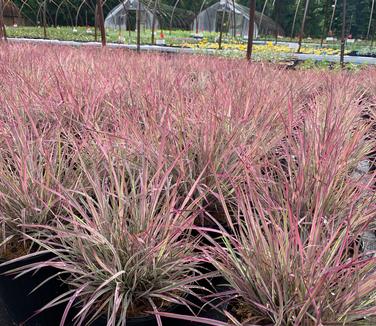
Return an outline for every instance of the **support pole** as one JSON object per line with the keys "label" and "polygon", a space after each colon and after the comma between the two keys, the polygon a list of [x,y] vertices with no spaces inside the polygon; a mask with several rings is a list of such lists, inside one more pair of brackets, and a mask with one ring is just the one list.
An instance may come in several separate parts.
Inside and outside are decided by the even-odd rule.
{"label": "support pole", "polygon": [[94,37],[96,43],[98,40],[98,6],[96,3],[95,9],[95,13],[94,30],[95,34]]}
{"label": "support pole", "polygon": [[43,18],[43,29],[44,39],[47,39],[47,22],[46,18],[47,6],[47,0],[44,0],[43,7],[43,15],[42,20]]}
{"label": "support pole", "polygon": [[152,27],[151,44],[154,45],[155,43],[155,32],[156,18],[157,6],[158,2],[159,1],[155,0],[154,8],[153,9],[152,26]]}
{"label": "support pole", "polygon": [[0,0],[0,41],[2,40],[6,41],[7,39],[6,35],[6,31],[5,27],[3,14],[4,10],[4,0]]}
{"label": "support pole", "polygon": [[301,1],[302,0],[297,0],[296,5],[296,6],[293,22],[291,31],[290,40],[292,41],[295,35],[295,27],[298,13]]}
{"label": "support pole", "polygon": [[259,27],[259,32],[261,35],[262,31],[261,33],[262,29],[262,24],[266,8],[267,4],[268,4],[268,0],[265,0],[261,14],[260,22]]}
{"label": "support pole", "polygon": [[335,13],[337,6],[337,4],[338,0],[335,0],[334,5],[331,7],[333,7],[330,23],[329,28],[329,32],[333,31],[332,30],[332,26],[334,21]]}
{"label": "support pole", "polygon": [[253,44],[254,28],[255,18],[256,4],[256,0],[249,0],[249,6],[250,10],[249,17],[249,21],[248,40],[247,51],[247,55],[246,57],[248,61],[251,61],[252,56]]}
{"label": "support pole", "polygon": [[320,47],[323,47],[324,38],[326,38],[328,32],[328,28],[327,27],[328,24],[329,4],[330,6],[329,1],[331,0],[325,0],[324,7],[324,20],[323,25],[320,42]]}
{"label": "support pole", "polygon": [[375,5],[375,0],[372,0],[372,4],[371,9],[369,22],[368,26],[367,35],[367,40],[369,40],[370,33],[371,29],[372,21]]}
{"label": "support pole", "polygon": [[300,53],[302,44],[302,40],[304,36],[305,24],[308,10],[310,2],[310,0],[306,0],[305,8],[304,12],[303,19],[300,32],[299,38],[299,42],[298,51],[296,52]]}
{"label": "support pole", "polygon": [[279,31],[278,27],[279,19],[279,0],[275,0],[274,3],[275,20],[276,25],[277,24],[275,32],[275,43],[277,46],[278,42],[278,35]]}
{"label": "support pole", "polygon": [[180,0],[176,0],[175,4],[174,5],[170,19],[169,29],[169,33],[171,36],[172,32],[172,27],[174,14],[178,4]]}
{"label": "support pole", "polygon": [[236,31],[237,33],[236,28],[237,28],[236,25],[236,15],[235,0],[232,0],[233,12],[233,36],[235,40],[236,36]]}
{"label": "support pole", "polygon": [[140,52],[141,34],[141,3],[142,2],[138,1],[137,16],[137,52]]}
{"label": "support pole", "polygon": [[106,36],[104,22],[103,5],[102,0],[97,0],[98,19],[100,21],[98,21],[101,34],[101,40],[103,48],[105,45],[106,47]]}
{"label": "support pole", "polygon": [[222,49],[223,30],[223,27],[225,19],[225,15],[227,8],[227,0],[226,1],[224,5],[224,8],[222,10],[221,25],[220,27],[219,44],[219,49]]}
{"label": "support pole", "polygon": [[347,5],[347,0],[343,0],[343,4],[342,23],[341,42],[340,62],[342,68],[344,68],[345,67],[344,56],[346,40],[346,23]]}

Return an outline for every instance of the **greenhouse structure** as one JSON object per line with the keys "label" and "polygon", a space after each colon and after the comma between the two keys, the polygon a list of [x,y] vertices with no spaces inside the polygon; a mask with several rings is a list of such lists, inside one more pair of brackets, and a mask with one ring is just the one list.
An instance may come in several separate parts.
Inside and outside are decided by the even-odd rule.
{"label": "greenhouse structure", "polygon": [[4,2],[3,13],[4,24],[9,26],[16,25],[23,25],[25,24],[25,20],[23,16],[21,14],[20,10],[14,2],[5,0]]}
{"label": "greenhouse structure", "polygon": [[[197,32],[201,32],[205,31],[210,32],[220,32],[222,24],[223,23],[222,31],[229,34],[246,38],[248,37],[249,23],[249,8],[241,5],[231,0],[221,0],[202,11],[200,13],[196,18],[193,24],[193,30]],[[269,17],[256,12],[255,18],[254,37],[258,37],[259,33],[266,34],[275,34],[284,35],[283,31],[281,27]]]}
{"label": "greenhouse structure", "polygon": [[[111,10],[105,20],[105,28],[119,28],[132,31],[136,30],[137,14],[139,0],[126,0],[121,3]],[[153,8],[149,8],[142,3],[141,4],[141,19],[140,23],[142,28],[148,29],[152,29],[153,21]],[[157,30],[159,27],[159,20],[156,14],[155,16],[154,26]]]}

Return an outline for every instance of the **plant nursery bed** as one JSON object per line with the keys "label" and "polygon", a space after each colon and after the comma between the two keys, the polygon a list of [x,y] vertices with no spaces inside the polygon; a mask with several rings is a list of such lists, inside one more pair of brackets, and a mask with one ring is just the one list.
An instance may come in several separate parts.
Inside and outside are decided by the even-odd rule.
{"label": "plant nursery bed", "polygon": [[[357,325],[360,319],[370,326],[376,317],[375,195],[375,147],[376,69],[367,66],[352,70],[313,63],[286,60],[282,65],[217,57],[123,51],[124,46],[105,47],[48,45],[37,41],[22,44],[4,43],[0,46],[0,251],[9,260],[0,266],[0,326],[22,325],[27,326],[101,326],[126,324],[130,326],[157,326],[160,317],[164,326],[290,325]],[[301,54],[304,58],[324,56]]]}

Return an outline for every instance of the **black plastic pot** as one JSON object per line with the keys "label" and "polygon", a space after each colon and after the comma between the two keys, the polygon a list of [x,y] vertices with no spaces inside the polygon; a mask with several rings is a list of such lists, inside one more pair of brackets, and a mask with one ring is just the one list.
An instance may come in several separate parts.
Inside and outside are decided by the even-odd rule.
{"label": "black plastic pot", "polygon": [[[211,306],[207,305],[207,308],[200,311],[196,309],[195,314],[199,317],[211,319],[221,321],[225,321],[227,320],[223,313],[219,310],[225,309],[227,305],[221,305],[219,303],[219,299],[215,299],[218,301],[213,301],[211,305],[218,305],[221,307],[218,309],[216,309]],[[149,316],[129,318],[127,320],[127,326],[157,326],[158,324],[156,319],[154,315],[149,315]],[[161,317],[163,326],[203,326],[208,324],[206,324],[196,322],[192,322],[177,318],[173,318]],[[184,306],[174,305],[167,312],[179,315],[185,315],[192,316],[192,312]],[[95,326],[107,326],[107,318],[99,318],[90,325]],[[221,283],[221,286],[216,286],[216,282],[212,282],[215,288],[219,291],[225,291],[227,288],[222,286],[222,279],[216,281]],[[196,298],[190,297],[189,300],[199,306],[202,305],[202,302]],[[200,284],[204,286],[208,284],[206,284]],[[72,322],[69,326],[73,326]]]}
{"label": "black plastic pot", "polygon": [[[227,303],[223,303],[220,298],[210,299],[210,305],[206,304],[202,309],[192,308],[192,309],[197,317],[202,318],[221,321],[227,321],[227,317],[225,316],[223,312],[227,307]],[[206,280],[199,281],[199,285],[208,289],[213,293],[220,293],[228,290],[229,286],[227,285],[225,280],[221,277],[214,277],[210,281]],[[177,325],[182,326],[203,326],[207,324],[194,321],[194,322],[184,320],[178,319],[173,319],[170,323],[166,323],[166,325],[171,326]],[[178,306],[175,312],[176,314],[192,316],[192,312],[188,308],[184,306]],[[196,297],[189,296],[189,301],[199,307],[203,307],[203,301],[202,301]],[[208,271],[213,270],[213,266],[209,264],[202,267]],[[198,294],[204,297],[209,294],[205,291]]]}
{"label": "black plastic pot", "polygon": [[[150,316],[140,317],[131,318],[127,319],[127,326],[156,326],[158,325],[155,317],[151,315]],[[163,326],[177,326],[175,325],[184,326],[201,326],[208,325],[201,323],[188,321],[177,318],[170,318],[162,317]],[[225,316],[219,311],[213,308],[208,308],[198,313],[198,317],[213,319],[213,320],[226,321]],[[176,307],[173,311],[169,311],[175,314],[187,315],[192,316],[192,313],[186,308],[180,307]],[[91,325],[96,326],[106,326],[108,321],[104,318],[100,318]]]}
{"label": "black plastic pot", "polygon": [[[127,326],[158,326],[157,320],[156,319],[154,315],[150,315],[146,316],[138,317],[127,318]],[[180,322],[174,319],[162,317],[163,326],[169,326],[178,325],[175,323],[179,322],[179,325],[182,326]],[[107,324],[107,320],[104,316],[103,318],[99,318],[90,325],[95,326],[106,326]],[[175,306],[169,310],[169,312],[174,313],[176,313],[177,307]],[[69,326],[73,325],[73,323],[72,322]]]}
{"label": "black plastic pot", "polygon": [[[15,275],[4,275],[5,272],[22,266],[46,260],[52,257],[46,255],[28,259],[4,266],[0,266],[0,302],[4,302],[3,312],[0,309],[0,326],[13,326],[22,324],[24,326],[58,326],[65,308],[65,304],[56,307],[50,308],[45,311],[30,318],[36,311],[55,298],[66,291],[67,287],[57,277],[53,278],[34,292],[30,293],[33,289],[46,280],[57,273],[57,269],[46,267],[34,273],[29,273],[20,277],[15,279]],[[157,320],[152,314],[148,316],[130,318],[126,321],[128,326],[157,326]],[[200,326],[205,324],[178,319],[162,317],[163,326],[172,326],[176,325],[183,326]],[[225,320],[223,315],[216,309],[209,307],[195,313],[200,317],[208,318],[216,320]],[[168,311],[172,313],[186,315],[191,315],[191,313],[186,307],[180,306],[174,306]],[[94,322],[92,326],[107,326],[107,318],[100,318]],[[74,310],[69,315],[65,324],[67,326],[73,325],[72,318],[74,314]],[[198,299],[190,298],[190,300],[198,305],[202,304]]]}
{"label": "black plastic pot", "polygon": [[[129,326],[157,326],[158,324],[155,317],[151,315],[150,316],[140,317],[128,318],[127,321],[126,325]],[[106,326],[108,321],[104,318],[100,318],[93,323],[92,326]],[[166,318],[162,318],[163,324],[164,326],[167,325],[175,325],[173,324],[168,324],[169,321],[165,321],[167,320]]]}
{"label": "black plastic pot", "polygon": [[[55,307],[47,310],[35,316],[26,322],[35,312],[56,297],[64,292],[61,283],[58,279],[54,278],[32,293],[30,293],[32,290],[48,278],[56,274],[57,270],[50,268],[44,268],[35,273],[29,273],[14,280],[15,275],[4,275],[5,272],[24,265],[48,259],[51,257],[44,256],[34,258],[4,266],[0,266],[0,296],[12,322],[14,322],[9,325],[39,326],[54,326],[59,324],[59,320],[56,316],[62,316],[64,309],[64,305]],[[0,261],[1,264],[5,261]]]}
{"label": "black plastic pot", "polygon": [[[196,311],[197,317],[202,318],[210,319],[224,322],[228,320],[227,319],[226,316],[220,311],[226,309],[226,305],[222,304],[224,305],[219,305],[218,309],[208,306],[204,309],[199,312],[197,312]],[[194,326],[202,326],[207,325],[207,324],[194,321],[194,322],[187,321],[183,320],[173,319],[173,323],[167,324],[165,324],[171,326],[175,325]],[[183,309],[177,312],[183,315],[191,315],[190,311],[187,309]],[[217,303],[213,302],[213,304],[218,304],[218,301]]]}
{"label": "black plastic pot", "polygon": [[0,295],[0,325],[5,326],[11,326],[15,325],[12,319],[7,310],[4,302],[2,297]]}

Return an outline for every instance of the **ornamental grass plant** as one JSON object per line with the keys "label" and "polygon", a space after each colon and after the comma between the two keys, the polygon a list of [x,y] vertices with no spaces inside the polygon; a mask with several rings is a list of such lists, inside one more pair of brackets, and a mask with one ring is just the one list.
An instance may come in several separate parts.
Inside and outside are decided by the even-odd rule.
{"label": "ornamental grass plant", "polygon": [[[125,325],[134,316],[155,316],[157,324],[162,325],[166,316],[216,325],[322,325],[336,323],[352,325],[360,320],[370,322],[375,316],[375,253],[363,244],[362,235],[375,233],[375,175],[372,170],[372,159],[375,148],[374,123],[376,100],[376,71],[371,68],[358,71],[292,71],[268,64],[248,64],[238,60],[197,56],[141,54],[118,50],[2,44],[0,50],[0,214],[2,251],[9,253],[12,246],[21,249],[6,257],[21,264],[7,273],[18,277],[51,267],[60,271],[56,275],[66,290],[35,314],[63,304],[65,312],[56,318],[59,325],[88,325],[99,321],[110,326]],[[227,321],[203,319],[196,312],[212,305],[214,297],[216,310],[225,310]],[[220,275],[230,288],[221,294],[213,293],[212,280]],[[190,315],[180,316],[175,306],[186,307]],[[356,172],[363,166],[371,167],[362,173]]]}
{"label": "ornamental grass plant", "polygon": [[[171,176],[172,167],[165,168],[161,166],[150,167],[147,161],[132,164],[125,159],[121,160],[115,157],[115,153],[101,144],[99,139],[94,136],[95,142],[86,149],[93,159],[93,164],[88,167],[79,152],[81,171],[89,182],[91,192],[83,192],[75,189],[61,188],[59,195],[63,208],[63,213],[55,214],[55,225],[25,225],[36,230],[38,237],[27,236],[43,249],[41,253],[47,252],[55,254],[51,259],[20,267],[12,272],[31,272],[48,266],[60,270],[59,274],[69,290],[39,310],[41,311],[65,302],[66,308],[59,325],[64,325],[71,310],[75,312],[74,321],[76,325],[88,325],[98,318],[105,318],[108,325],[125,325],[128,318],[146,316],[154,311],[173,310],[176,305],[190,306],[190,297],[197,297],[196,290],[205,290],[197,281],[216,273],[203,275],[199,268],[202,261],[202,253],[196,250],[200,237],[192,235],[193,223],[199,211],[198,203],[200,199],[192,200],[191,196],[195,189],[191,189],[186,197],[179,194],[179,182],[174,181]],[[162,325],[161,317],[157,317],[158,325]],[[86,185],[80,185],[79,189],[83,189]]]}
{"label": "ornamental grass plant", "polygon": [[[249,182],[237,194],[238,210],[230,217],[237,222],[233,228],[233,234],[223,234],[222,245],[213,239],[212,247],[206,248],[209,261],[219,270],[232,289],[222,299],[230,303],[226,313],[232,325],[311,325],[372,323],[375,315],[375,258],[368,252],[362,252],[358,239],[374,218],[374,212],[365,204],[355,208],[351,207],[345,212],[340,212],[323,217],[318,214],[311,223],[306,223],[304,218],[297,218],[291,210],[291,203],[286,200],[286,206],[282,207],[267,195],[262,198],[262,202],[258,201],[259,196],[253,193],[253,182]],[[347,221],[338,222],[346,214]],[[354,199],[358,199],[362,195],[358,193]]]}
{"label": "ornamental grass plant", "polygon": [[80,178],[80,171],[77,167],[76,153],[71,150],[62,130],[58,125],[38,121],[33,112],[12,110],[7,112],[7,118],[2,121],[3,126],[0,149],[0,218],[2,243],[0,248],[1,258],[14,258],[29,251],[32,244],[28,241],[23,241],[23,234],[33,232],[20,225],[33,224],[40,224],[47,225],[53,222],[54,214],[58,214],[62,210],[60,199],[54,192],[64,185],[74,189]]}
{"label": "ornamental grass plant", "polygon": [[221,242],[209,237],[212,246],[204,249],[209,260],[229,283],[232,289],[223,300],[230,300],[227,315],[234,325],[311,325],[373,323],[375,314],[376,294],[376,263],[375,252],[365,251],[360,240],[363,234],[369,230],[375,231],[376,206],[373,186],[375,175],[363,175],[354,179],[351,175],[358,163],[364,161],[375,142],[366,142],[369,126],[361,118],[362,107],[357,105],[359,94],[354,91],[348,95],[341,92],[348,87],[346,77],[339,86],[315,98],[304,113],[298,128],[287,128],[288,137],[275,157],[270,157],[263,174],[257,178],[249,166],[244,165],[244,183],[235,187],[236,209],[227,209],[227,203],[222,200],[231,228],[228,232],[223,231]]}

